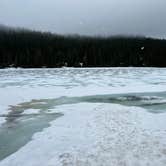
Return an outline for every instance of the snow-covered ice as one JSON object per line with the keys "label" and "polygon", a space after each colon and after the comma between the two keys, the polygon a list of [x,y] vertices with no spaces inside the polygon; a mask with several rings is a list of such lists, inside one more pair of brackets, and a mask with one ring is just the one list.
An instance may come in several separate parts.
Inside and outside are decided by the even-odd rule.
{"label": "snow-covered ice", "polygon": [[28,110],[24,110],[24,112],[22,114],[26,115],[31,114],[38,114],[40,110],[36,109],[26,109]]}
{"label": "snow-covered ice", "polygon": [[[166,166],[166,95],[165,91],[166,87],[166,69],[148,68],[109,68],[75,69],[65,68],[63,69],[6,69],[0,70],[0,136],[3,136],[8,129],[17,131],[16,135],[12,130],[13,143],[18,138],[25,136],[19,131],[29,132],[30,126],[27,130],[26,126],[30,123],[41,130],[34,131],[32,138],[24,142],[15,149],[7,146],[12,153],[5,152],[5,157],[1,157],[0,166],[38,166],[42,165],[47,166],[140,166]],[[44,121],[42,125],[42,132],[40,124]],[[50,125],[45,125],[48,121]],[[3,148],[0,152],[3,153]],[[33,124],[38,123],[38,125]]]}

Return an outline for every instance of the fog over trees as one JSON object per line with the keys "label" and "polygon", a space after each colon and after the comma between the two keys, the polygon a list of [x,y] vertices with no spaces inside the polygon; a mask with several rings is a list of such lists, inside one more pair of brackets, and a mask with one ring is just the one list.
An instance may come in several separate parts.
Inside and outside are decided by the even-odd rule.
{"label": "fog over trees", "polygon": [[74,35],[69,36],[65,35],[60,35],[49,33],[19,29],[6,28],[1,25],[0,32],[0,67],[23,67],[27,68],[34,67],[32,68],[43,67],[60,67],[64,66],[73,67],[108,67],[131,66],[136,66],[140,67],[143,66],[162,67],[166,67],[166,40],[157,39],[142,37],[126,37],[122,36],[106,37],[93,37]]}

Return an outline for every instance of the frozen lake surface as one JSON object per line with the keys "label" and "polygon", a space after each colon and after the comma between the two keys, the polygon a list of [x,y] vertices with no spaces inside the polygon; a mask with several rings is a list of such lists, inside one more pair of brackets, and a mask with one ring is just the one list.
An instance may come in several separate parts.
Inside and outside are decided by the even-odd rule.
{"label": "frozen lake surface", "polygon": [[166,69],[148,68],[97,68],[85,69],[64,68],[60,69],[0,69],[0,166],[42,166],[121,166],[166,166]]}

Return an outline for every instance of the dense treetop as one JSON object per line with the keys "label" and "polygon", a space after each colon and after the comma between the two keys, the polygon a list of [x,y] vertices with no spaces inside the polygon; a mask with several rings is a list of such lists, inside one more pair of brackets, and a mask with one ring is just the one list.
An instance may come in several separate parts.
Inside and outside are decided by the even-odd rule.
{"label": "dense treetop", "polygon": [[28,68],[33,67],[60,67],[64,66],[73,67],[106,67],[129,66],[143,66],[166,67],[166,40],[148,38],[144,37],[124,37],[120,36],[112,37],[91,37],[75,35],[63,35],[58,35],[44,32],[40,32],[21,29],[0,28],[0,67],[24,67]]}

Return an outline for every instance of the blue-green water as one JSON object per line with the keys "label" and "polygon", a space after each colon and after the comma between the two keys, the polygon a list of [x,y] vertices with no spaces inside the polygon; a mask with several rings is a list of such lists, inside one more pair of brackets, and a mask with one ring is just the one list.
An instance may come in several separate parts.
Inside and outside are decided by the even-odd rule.
{"label": "blue-green water", "polygon": [[[54,99],[46,99],[32,100],[28,102],[21,103],[15,106],[10,106],[10,112],[6,115],[0,115],[6,117],[6,121],[0,128],[0,161],[6,157],[15,152],[31,140],[34,133],[41,131],[45,128],[50,126],[48,123],[63,115],[61,114],[48,112],[52,109],[59,105],[79,103],[83,102],[96,103],[112,103],[119,104],[127,106],[135,106],[145,108],[148,112],[153,113],[162,113],[166,112],[166,92],[160,93],[136,93],[112,95],[97,95],[93,96],[73,97],[62,97]],[[23,114],[23,111],[29,109],[38,109],[40,113],[34,114]]]}

